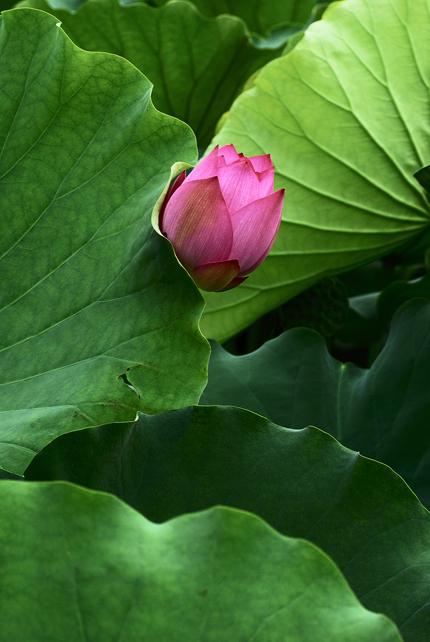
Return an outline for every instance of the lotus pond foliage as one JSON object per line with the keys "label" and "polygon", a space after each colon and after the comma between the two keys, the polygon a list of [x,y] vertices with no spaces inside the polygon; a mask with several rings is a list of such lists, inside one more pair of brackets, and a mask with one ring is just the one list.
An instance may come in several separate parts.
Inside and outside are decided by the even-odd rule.
{"label": "lotus pond foliage", "polygon": [[320,3],[309,0],[139,0],[0,0],[0,596],[0,642],[88,641],[241,642],[428,642],[430,627],[430,38],[430,0],[346,0]]}

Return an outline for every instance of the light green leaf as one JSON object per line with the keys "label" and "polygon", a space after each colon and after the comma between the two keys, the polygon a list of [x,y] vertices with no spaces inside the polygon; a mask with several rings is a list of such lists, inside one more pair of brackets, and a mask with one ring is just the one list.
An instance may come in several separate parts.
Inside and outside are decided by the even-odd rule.
{"label": "light green leaf", "polygon": [[276,47],[254,47],[244,24],[234,16],[223,16],[214,20],[203,17],[190,2],[174,1],[161,8],[156,8],[140,3],[125,6],[114,0],[89,0],[74,14],[53,8],[44,0],[28,0],[20,5],[34,7],[54,14],[61,22],[63,28],[76,45],[86,50],[111,52],[126,58],[145,74],[154,85],[153,100],[156,108],[188,123],[195,132],[201,149],[208,145],[214,133],[216,123],[225,111],[229,108],[245,82],[251,74],[281,53],[284,42],[280,42]]}
{"label": "light green leaf", "polygon": [[414,177],[416,171],[430,163],[430,107],[429,94],[430,72],[430,0],[410,3],[406,0],[346,0],[329,9],[322,20],[310,26],[302,39],[290,53],[268,64],[256,78],[254,87],[240,96],[231,108],[228,121],[210,145],[232,143],[246,155],[270,153],[276,169],[275,189],[285,188],[286,192],[282,222],[276,242],[267,260],[240,288],[205,296],[207,304],[201,327],[206,336],[223,341],[246,327],[260,316],[326,276],[341,272],[388,253],[429,226],[430,210],[424,192]]}
{"label": "light green leaf", "polygon": [[[256,513],[284,535],[307,539],[323,549],[337,564],[365,607],[387,615],[396,622],[407,642],[425,642],[430,611],[430,515],[399,476],[383,464],[370,460],[342,446],[326,433],[316,428],[293,430],[271,424],[267,419],[237,408],[200,406],[152,416],[141,415],[133,428],[111,426],[64,435],[48,446],[32,463],[25,476],[29,480],[66,479],[115,493],[153,521],[162,522],[180,514],[198,511],[221,504]],[[318,640],[330,639],[321,635]]]}
{"label": "light green leaf", "polygon": [[2,482],[0,516],[3,526],[0,541],[2,576],[0,595],[3,610],[0,642],[44,642],[63,639],[66,632],[68,642],[139,642],[143,640],[165,642],[205,641],[313,642],[317,639],[343,642],[401,642],[401,637],[394,625],[383,616],[366,611],[360,604],[331,560],[308,542],[282,537],[255,516],[219,507],[203,513],[181,517],[161,525],[154,525],[114,497],[92,492],[66,484],[25,484],[17,482]]}
{"label": "light green leaf", "polygon": [[331,357],[321,336],[304,328],[291,330],[268,342],[260,349],[248,355],[238,357],[230,355],[217,344],[213,344],[209,370],[209,383],[201,399],[202,404],[230,404],[254,411],[281,425],[296,429],[309,425],[316,425],[328,432],[348,447],[390,465],[406,480],[425,505],[430,506],[430,434],[429,430],[430,400],[428,385],[430,378],[430,303],[422,299],[416,299],[404,305],[393,320],[387,342],[369,370],[356,367],[351,363],[343,364]]}
{"label": "light green leaf", "polygon": [[2,14],[0,28],[0,200],[2,207],[0,230],[0,467],[21,475],[34,455],[58,434],[114,421],[134,421],[138,409],[153,413],[197,402],[205,383],[209,347],[197,328],[202,302],[185,271],[179,266],[168,241],[151,228],[151,210],[166,184],[174,160],[194,161],[196,149],[193,135],[185,125],[154,110],[150,100],[151,85],[132,65],[116,56],[80,51],[64,34],[54,17],[33,9],[18,9]]}

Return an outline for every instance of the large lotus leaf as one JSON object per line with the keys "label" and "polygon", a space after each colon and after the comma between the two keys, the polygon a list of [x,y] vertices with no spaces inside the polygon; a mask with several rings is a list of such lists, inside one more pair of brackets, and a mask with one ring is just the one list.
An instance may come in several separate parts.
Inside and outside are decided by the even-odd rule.
{"label": "large lotus leaf", "polygon": [[68,484],[26,484],[2,482],[0,516],[3,525],[0,540],[2,579],[0,594],[2,606],[1,642],[46,642],[50,640],[106,642],[151,640],[185,642],[198,639],[204,642],[246,641],[265,642],[313,642],[318,639],[336,642],[401,642],[401,637],[393,624],[384,616],[369,612],[362,607],[331,560],[310,543],[281,536],[253,515],[220,507],[195,515],[187,515],[161,525],[153,524],[114,497],[81,489]]}
{"label": "large lotus leaf", "polygon": [[430,72],[430,1],[410,2],[406,0],[347,0],[329,9],[322,20],[310,26],[294,49],[285,56],[269,63],[256,78],[253,88],[241,94],[232,107],[228,121],[210,145],[232,143],[246,155],[270,153],[276,169],[275,187],[286,189],[282,224],[272,251],[259,269],[240,287],[217,295],[209,294],[201,328],[206,336],[222,341],[246,327],[260,316],[326,276],[341,272],[390,252],[429,225],[430,209],[423,190],[414,177],[416,171],[430,162],[430,105],[429,94]]}
{"label": "large lotus leaf", "polygon": [[137,424],[129,429],[113,426],[64,435],[51,444],[34,460],[26,474],[27,479],[66,479],[115,493],[154,522],[161,522],[183,513],[199,511],[219,503],[255,513],[285,535],[307,539],[323,549],[338,565],[365,608],[386,614],[396,622],[408,642],[423,642],[427,639],[430,608],[430,515],[399,476],[383,464],[370,460],[340,445],[333,437],[315,427],[293,430],[274,425],[264,418],[238,408],[201,406],[152,416],[141,415]]}
{"label": "large lotus leaf", "polygon": [[33,9],[18,9],[3,13],[0,25],[0,199],[2,210],[0,221],[0,467],[21,475],[36,452],[61,433],[116,421],[134,421],[137,409],[152,413],[197,402],[206,381],[209,347],[197,327],[203,301],[174,256],[170,244],[153,230],[150,220],[153,207],[168,180],[174,160],[194,160],[195,140],[188,126],[156,111],[150,101],[151,84],[128,62],[116,56],[80,51],[57,25],[55,17]]}
{"label": "large lotus leaf", "polygon": [[255,352],[241,357],[232,356],[214,342],[212,349],[208,385],[201,399],[203,404],[230,404],[254,411],[281,425],[296,429],[313,424],[330,433],[346,446],[389,465],[402,475],[426,506],[430,506],[430,395],[428,389],[430,378],[430,303],[422,299],[416,299],[407,303],[394,317],[386,344],[370,369],[362,369],[350,363],[343,364],[331,357],[321,336],[308,329],[293,329],[268,342]]}
{"label": "large lotus leaf", "polygon": [[244,24],[234,16],[223,16],[214,20],[203,17],[190,2],[174,1],[161,8],[152,7],[141,3],[124,6],[116,0],[89,0],[75,14],[53,8],[44,0],[28,0],[20,5],[35,7],[54,14],[62,23],[62,27],[74,42],[81,48],[92,51],[104,51],[117,54],[127,59],[145,74],[154,85],[153,100],[155,107],[188,123],[196,134],[201,148],[209,144],[218,120],[231,104],[245,82],[252,73],[280,54],[281,48],[261,48],[254,46]]}
{"label": "large lotus leaf", "polygon": [[[192,0],[202,13],[207,16],[214,17],[223,14],[233,14],[243,19],[252,33],[265,34],[271,29],[281,26],[294,24],[303,27],[309,19],[316,0]],[[155,4],[159,5],[164,4],[166,0],[156,0]]]}

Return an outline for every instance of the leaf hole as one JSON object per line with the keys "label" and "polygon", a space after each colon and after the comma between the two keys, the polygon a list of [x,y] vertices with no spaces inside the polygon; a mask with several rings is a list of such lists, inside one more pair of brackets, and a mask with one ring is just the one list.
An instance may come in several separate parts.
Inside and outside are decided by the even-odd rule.
{"label": "leaf hole", "polygon": [[129,380],[126,373],[131,369],[127,367],[127,371],[119,376],[118,379],[121,378],[127,387],[128,387],[137,395],[140,400],[141,396],[139,392],[133,385]]}

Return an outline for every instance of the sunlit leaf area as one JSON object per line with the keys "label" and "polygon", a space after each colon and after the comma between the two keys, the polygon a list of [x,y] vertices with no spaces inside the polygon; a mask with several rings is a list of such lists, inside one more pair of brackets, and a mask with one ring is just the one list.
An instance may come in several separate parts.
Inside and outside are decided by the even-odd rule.
{"label": "sunlit leaf area", "polygon": [[0,0],[0,642],[430,642],[430,61],[430,0],[152,0]]}

